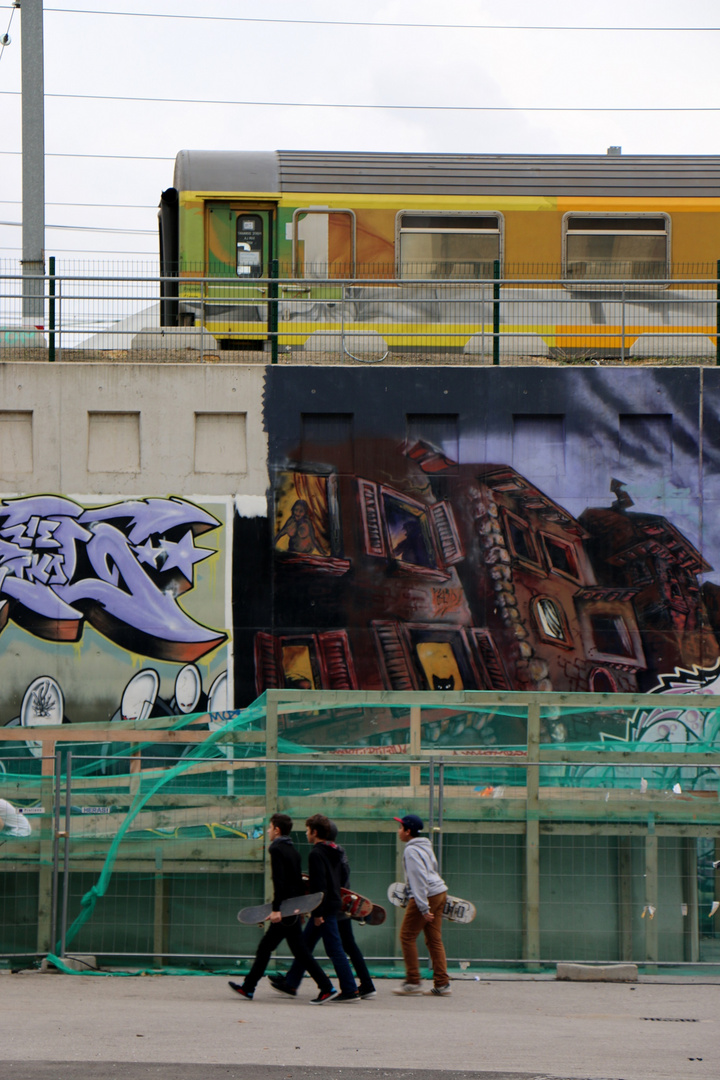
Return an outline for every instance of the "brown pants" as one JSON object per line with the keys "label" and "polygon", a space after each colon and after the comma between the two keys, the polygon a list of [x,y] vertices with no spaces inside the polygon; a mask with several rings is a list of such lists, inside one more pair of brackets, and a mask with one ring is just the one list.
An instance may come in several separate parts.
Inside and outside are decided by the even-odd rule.
{"label": "brown pants", "polygon": [[442,912],[446,902],[447,892],[428,898],[429,907],[434,916],[433,922],[426,921],[412,897],[409,901],[400,930],[400,940],[406,971],[406,982],[417,984],[421,983],[417,938],[422,930],[432,964],[434,985],[441,988],[450,982],[447,972],[446,955],[442,940]]}

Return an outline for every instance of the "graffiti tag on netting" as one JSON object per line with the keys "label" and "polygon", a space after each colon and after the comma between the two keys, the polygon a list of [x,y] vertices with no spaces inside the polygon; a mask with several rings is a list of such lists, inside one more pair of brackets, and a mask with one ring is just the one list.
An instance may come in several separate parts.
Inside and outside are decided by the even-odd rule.
{"label": "graffiti tag on netting", "polygon": [[0,631],[10,619],[38,637],[59,642],[79,641],[85,620],[118,645],[157,659],[188,662],[199,658],[222,643],[227,635],[198,624],[178,605],[178,597],[194,586],[194,566],[216,552],[195,546],[195,537],[219,526],[220,522],[200,507],[179,498],[131,500],[88,509],[65,497],[43,495],[2,501],[0,505]]}

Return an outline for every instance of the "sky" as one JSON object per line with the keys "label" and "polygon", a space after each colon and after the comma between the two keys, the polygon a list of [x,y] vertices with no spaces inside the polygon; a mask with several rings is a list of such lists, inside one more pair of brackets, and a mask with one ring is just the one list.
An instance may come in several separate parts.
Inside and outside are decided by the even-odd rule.
{"label": "sky", "polygon": [[[716,0],[607,0],[601,5],[578,1],[494,0],[367,0],[360,3],[276,0],[269,9],[249,0],[150,0],[143,6],[128,0],[45,0],[44,18],[46,193],[46,252],[66,261],[109,263],[157,257],[157,204],[161,190],[172,185],[174,156],[181,149],[279,149],[494,153],[604,154],[610,145],[621,145],[625,154],[720,154],[720,65],[717,61],[720,27]],[[21,12],[0,2],[0,37],[9,26],[11,41],[0,57],[0,223],[21,222]],[[0,224],[0,262],[20,259],[21,231],[17,224]],[[390,109],[388,105],[446,107]]]}

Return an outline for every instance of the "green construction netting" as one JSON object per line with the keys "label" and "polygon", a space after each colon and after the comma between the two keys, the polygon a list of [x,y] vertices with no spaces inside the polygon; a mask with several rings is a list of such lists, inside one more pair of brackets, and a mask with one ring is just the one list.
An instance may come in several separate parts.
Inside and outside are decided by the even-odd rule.
{"label": "green construction netting", "polygon": [[[480,927],[462,931],[462,948],[475,935],[471,958],[519,960],[522,948],[522,841],[518,824],[526,819],[530,772],[537,774],[543,817],[593,826],[646,826],[649,820],[720,828],[720,715],[715,708],[681,708],[675,699],[650,709],[554,705],[540,708],[540,763],[527,764],[528,708],[511,702],[498,706],[423,703],[419,731],[413,731],[410,705],[333,700],[331,705],[304,704],[300,693],[279,711],[276,772],[277,800],[296,819],[296,840],[302,845],[304,817],[319,810],[336,820],[352,856],[354,887],[382,903],[386,886],[399,874],[393,817],[411,810],[421,814],[435,832],[459,895],[471,897],[492,890],[492,939],[480,936]],[[92,952],[126,963],[156,957],[154,970],[198,971],[198,957],[215,970],[237,971],[232,954],[246,961],[258,937],[237,927],[236,910],[264,898],[264,834],[267,817],[266,696],[242,711],[163,718],[162,731],[202,730],[203,742],[82,743],[71,739],[59,745],[59,822],[70,837],[65,949]],[[51,950],[38,948],[36,911],[47,908],[47,873],[62,879],[64,844],[53,844],[55,788],[43,771],[39,739],[5,744],[1,753],[3,797],[26,810],[33,837],[8,837],[0,848],[1,956],[47,953],[58,960],[59,938]],[[589,840],[578,833],[552,851],[561,873],[584,881],[592,903],[605,903],[601,916],[606,933],[593,958],[613,959],[613,887],[604,883],[614,870],[610,840]],[[719,855],[711,839],[697,839],[695,852],[701,925],[715,953],[713,862]],[[663,838],[660,844],[660,878],[688,877],[688,854],[679,841]],[[642,844],[632,837],[626,858],[638,920],[644,918]],[[580,936],[571,938],[562,902],[553,899],[560,935],[549,954],[583,960]],[[389,971],[398,958],[391,918],[385,926],[362,931]],[[665,960],[682,962],[684,925],[666,928]],[[113,724],[112,731],[156,729],[151,721]],[[499,835],[478,837],[472,829],[491,821]],[[671,893],[678,912],[686,906],[684,887]]]}

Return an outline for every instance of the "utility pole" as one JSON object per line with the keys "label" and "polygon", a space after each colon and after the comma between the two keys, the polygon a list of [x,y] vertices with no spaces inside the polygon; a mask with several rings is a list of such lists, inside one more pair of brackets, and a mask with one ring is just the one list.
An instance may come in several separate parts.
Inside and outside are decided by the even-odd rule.
{"label": "utility pole", "polygon": [[22,126],[22,224],[23,324],[28,328],[44,328],[44,289],[45,255],[44,247],[45,217],[44,136],[44,61],[43,38],[43,0],[15,0],[16,6],[21,8]]}

